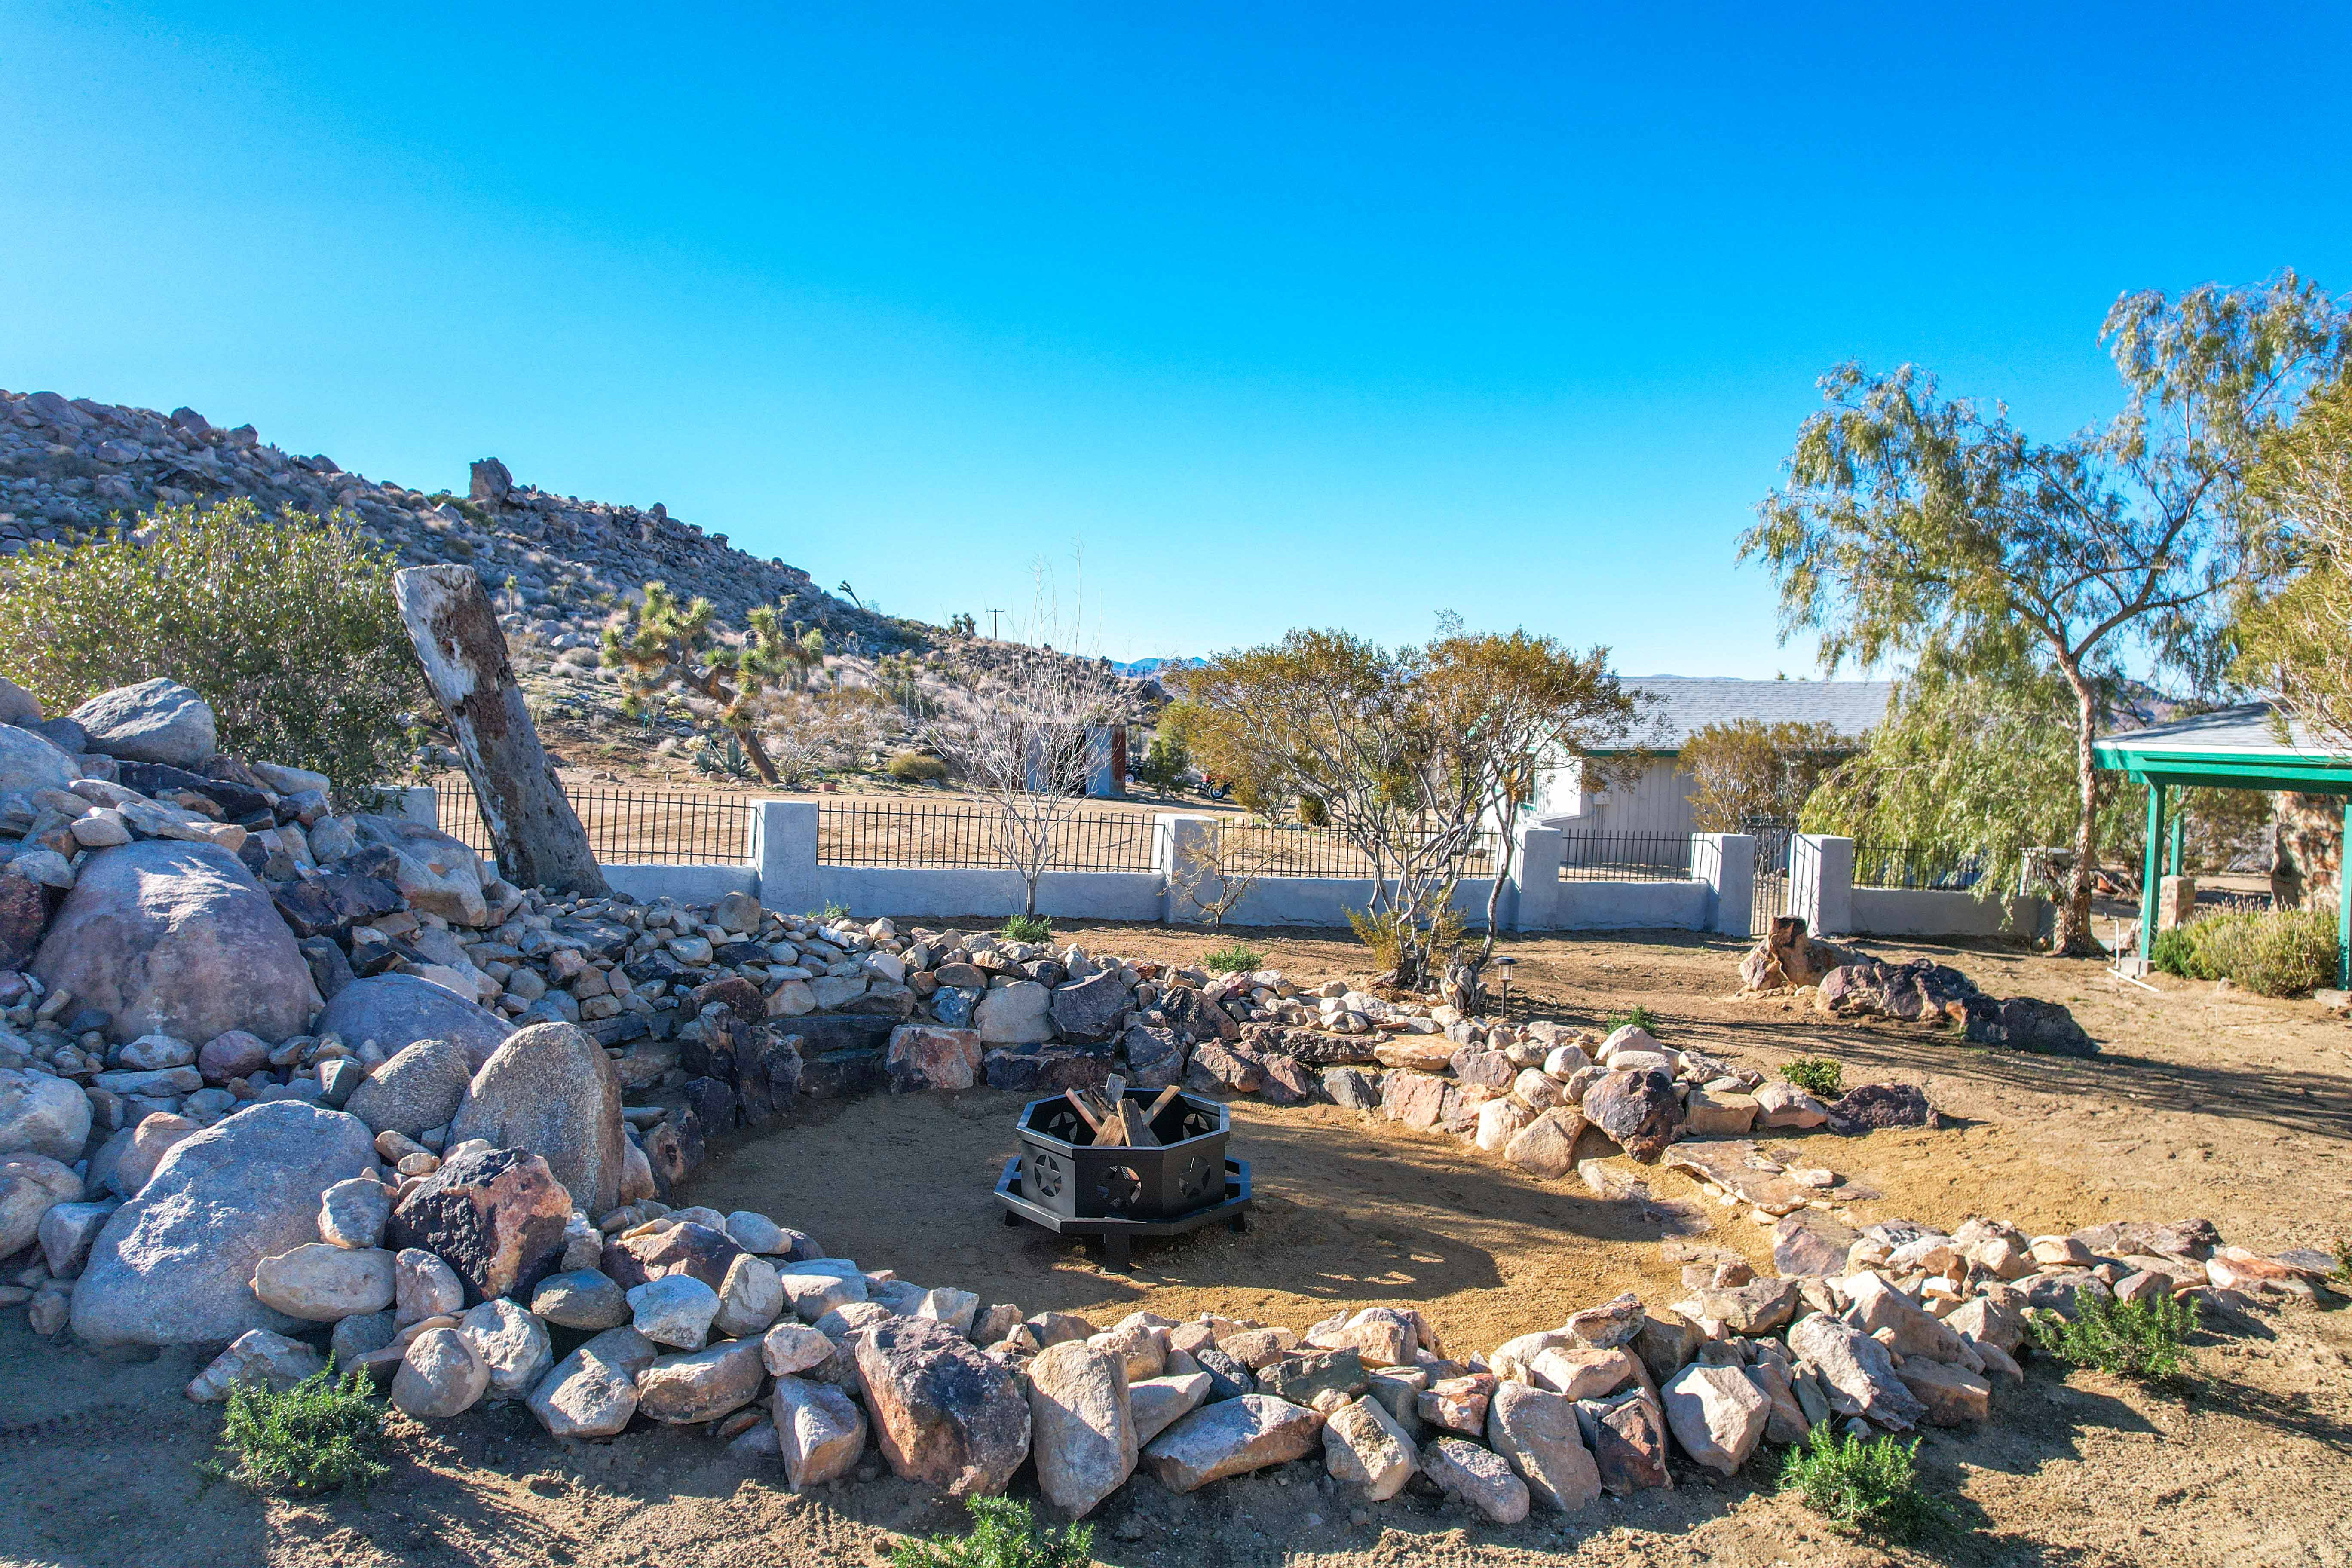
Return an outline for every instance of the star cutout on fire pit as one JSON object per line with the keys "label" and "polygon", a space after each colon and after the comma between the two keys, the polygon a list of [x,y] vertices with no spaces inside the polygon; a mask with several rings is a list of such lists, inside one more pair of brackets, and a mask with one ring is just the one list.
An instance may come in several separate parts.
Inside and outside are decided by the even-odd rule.
{"label": "star cutout on fire pit", "polygon": [[1124,1211],[1132,1207],[1142,1194],[1142,1183],[1139,1174],[1132,1169],[1123,1165],[1110,1167],[1104,1171],[1097,1187],[1097,1197],[1112,1211]]}
{"label": "star cutout on fire pit", "polygon": [[1181,1198],[1188,1204],[1198,1203],[1206,1196],[1214,1171],[1206,1156],[1195,1155],[1189,1162],[1180,1178],[1179,1188]]}

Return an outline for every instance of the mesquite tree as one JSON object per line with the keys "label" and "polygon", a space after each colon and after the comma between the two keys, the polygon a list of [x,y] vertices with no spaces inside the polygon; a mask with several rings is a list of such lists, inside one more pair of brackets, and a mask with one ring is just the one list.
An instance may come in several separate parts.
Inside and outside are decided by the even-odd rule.
{"label": "mesquite tree", "polygon": [[2103,328],[2127,396],[2108,425],[2053,444],[2031,439],[2011,423],[2005,407],[1942,396],[1932,375],[1910,366],[1876,375],[1847,363],[1822,380],[1825,408],[1805,421],[1788,465],[1790,483],[1765,498],[1740,556],[1762,558],[1780,582],[1783,634],[1817,629],[1825,666],[1914,658],[1931,651],[1945,668],[1966,670],[1978,657],[2011,662],[2021,641],[2066,684],[2074,760],[2074,863],[2056,934],[2061,952],[2095,952],[2089,914],[2101,790],[2091,751],[2105,688],[2133,662],[2179,672],[2202,689],[2217,677],[2229,597],[2274,574],[2281,557],[2276,525],[2246,480],[2264,441],[2284,425],[2313,378],[2335,374],[2352,347],[2352,321],[2340,303],[2289,273],[2249,289],[2199,288],[2174,300],[2152,291],[2120,298]]}
{"label": "mesquite tree", "polygon": [[1288,797],[1320,799],[1327,819],[1375,868],[1370,921],[1396,942],[1395,984],[1417,990],[1431,983],[1440,956],[1434,951],[1456,890],[1475,857],[1495,845],[1486,933],[1475,948],[1449,954],[1448,993],[1475,1003],[1481,972],[1493,952],[1499,900],[1517,847],[1509,827],[1538,770],[1624,733],[1635,703],[1607,672],[1605,649],[1578,657],[1552,638],[1526,634],[1444,634],[1426,646],[1389,652],[1347,632],[1298,630],[1276,644],[1222,656],[1188,673],[1192,744],[1209,773],[1253,780]]}
{"label": "mesquite tree", "polygon": [[759,732],[773,690],[804,681],[807,668],[823,655],[822,634],[784,626],[777,606],[753,608],[744,639],[739,646],[722,641],[713,625],[714,606],[700,597],[684,603],[660,582],[646,584],[643,605],[633,608],[625,625],[606,628],[604,638],[604,658],[620,669],[627,693],[623,709],[634,718],[645,714],[668,694],[680,693],[708,711],[703,716],[735,738],[764,784],[777,786],[780,775]]}

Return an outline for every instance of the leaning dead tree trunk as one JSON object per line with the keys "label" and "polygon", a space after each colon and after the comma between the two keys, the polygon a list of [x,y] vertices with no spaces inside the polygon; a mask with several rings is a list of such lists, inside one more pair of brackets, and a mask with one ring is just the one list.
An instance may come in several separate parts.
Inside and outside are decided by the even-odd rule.
{"label": "leaning dead tree trunk", "polygon": [[603,894],[609,891],[583,828],[550,765],[511,669],[507,645],[489,600],[471,568],[441,565],[402,569],[393,575],[395,602],[429,686],[446,716],[490,833],[500,874],[518,887],[541,886],[572,893]]}

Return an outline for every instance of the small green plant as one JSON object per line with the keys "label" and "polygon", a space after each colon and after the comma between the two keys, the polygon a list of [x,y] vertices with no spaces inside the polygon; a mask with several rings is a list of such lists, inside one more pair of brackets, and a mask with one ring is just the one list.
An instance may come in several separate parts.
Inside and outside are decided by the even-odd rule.
{"label": "small green plant", "polygon": [[1621,1027],[1633,1026],[1654,1035],[1657,1026],[1655,1017],[1645,1005],[1636,1005],[1628,1008],[1610,1014],[1605,1021],[1606,1029],[1612,1033]]}
{"label": "small green plant", "polygon": [[974,1497],[966,1503],[975,1521],[970,1533],[962,1537],[939,1537],[928,1542],[903,1542],[892,1552],[892,1568],[1087,1568],[1093,1560],[1093,1527],[1072,1524],[1055,1530],[1039,1530],[1027,1501],[1001,1497]]}
{"label": "small green plant", "polygon": [[218,1451],[227,1458],[199,1461],[197,1468],[209,1480],[234,1479],[257,1490],[310,1494],[351,1488],[362,1494],[390,1472],[379,1455],[383,1444],[381,1407],[368,1398],[369,1379],[355,1368],[338,1380],[331,1365],[283,1392],[272,1392],[265,1386],[234,1385],[229,1394]]}
{"label": "small green plant", "polygon": [[2197,1322],[2191,1303],[2163,1292],[2135,1301],[2118,1301],[2088,1289],[2075,1291],[2075,1316],[2070,1321],[2053,1311],[2036,1312],[2031,1326],[2035,1344],[2046,1353],[2080,1364],[2143,1381],[2155,1382],[2177,1378],[2190,1368],[2193,1360],[2184,1342]]}
{"label": "small green plant", "polygon": [[1037,943],[1050,941],[1052,936],[1051,920],[1047,917],[1033,914],[1016,914],[1008,918],[1000,933],[1007,940],[1028,943]]}
{"label": "small green plant", "polygon": [[1912,1539],[1937,1518],[1939,1510],[1922,1490],[1915,1467],[1918,1438],[1906,1444],[1887,1436],[1866,1440],[1850,1435],[1842,1437],[1826,1423],[1813,1428],[1807,1442],[1789,1450],[1780,1479],[1781,1489],[1796,1491],[1804,1505],[1823,1516],[1834,1530],[1898,1542]]}
{"label": "small green plant", "polygon": [[1783,1065],[1780,1070],[1784,1079],[1804,1092],[1824,1100],[1838,1098],[1842,1089],[1842,1068],[1836,1061],[1823,1058],[1798,1058]]}
{"label": "small green plant", "polygon": [[901,750],[891,756],[886,769],[888,776],[902,783],[918,784],[938,783],[947,777],[948,771],[946,763],[939,758],[914,750]]}
{"label": "small green plant", "polygon": [[1263,967],[1266,953],[1244,942],[1235,942],[1204,954],[1202,963],[1204,969],[1212,973],[1231,973],[1253,971]]}
{"label": "small green plant", "polygon": [[848,915],[850,911],[847,907],[837,902],[828,902],[821,908],[807,912],[804,918],[822,923],[827,923]]}

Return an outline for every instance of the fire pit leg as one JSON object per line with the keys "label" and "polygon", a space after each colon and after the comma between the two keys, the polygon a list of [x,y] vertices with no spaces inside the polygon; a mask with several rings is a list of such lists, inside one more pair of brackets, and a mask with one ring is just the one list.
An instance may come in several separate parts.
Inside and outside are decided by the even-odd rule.
{"label": "fire pit leg", "polygon": [[1103,1237],[1104,1265],[1108,1270],[1124,1273],[1130,1270],[1129,1239],[1126,1235],[1112,1234]]}
{"label": "fire pit leg", "polygon": [[1015,1214],[1008,1210],[1003,1214],[1003,1223],[1008,1227],[1017,1226],[1021,1222],[1020,1217]]}
{"label": "fire pit leg", "polygon": [[1236,1213],[1228,1222],[1230,1232],[1235,1234],[1244,1233],[1249,1228],[1246,1213]]}

